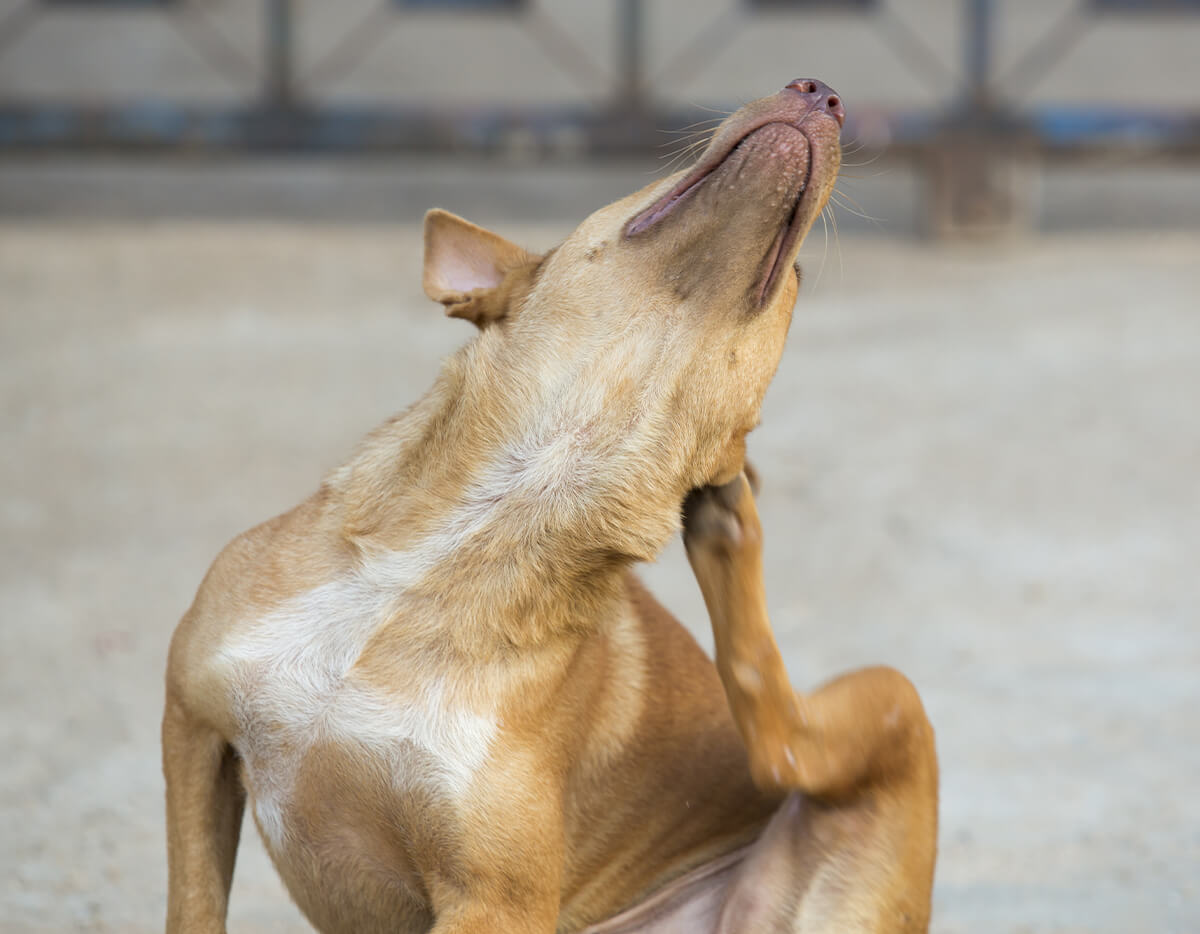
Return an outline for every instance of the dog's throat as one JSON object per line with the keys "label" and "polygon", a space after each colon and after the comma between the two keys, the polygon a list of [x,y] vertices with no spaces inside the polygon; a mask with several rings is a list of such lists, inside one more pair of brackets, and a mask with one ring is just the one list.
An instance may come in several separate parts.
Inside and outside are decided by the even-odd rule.
{"label": "dog's throat", "polygon": [[546,435],[512,432],[506,441],[496,441],[496,425],[473,416],[478,410],[470,383],[453,378],[453,367],[431,394],[394,426],[392,451],[366,451],[333,481],[357,487],[344,495],[348,501],[374,503],[370,510],[353,516],[346,532],[373,576],[404,603],[424,607],[480,638],[490,631],[506,643],[519,645],[544,639],[558,630],[579,628],[611,600],[626,570],[635,562],[654,558],[678,528],[678,499],[652,476],[635,477],[643,458],[617,458],[584,442],[600,445],[585,428]]}

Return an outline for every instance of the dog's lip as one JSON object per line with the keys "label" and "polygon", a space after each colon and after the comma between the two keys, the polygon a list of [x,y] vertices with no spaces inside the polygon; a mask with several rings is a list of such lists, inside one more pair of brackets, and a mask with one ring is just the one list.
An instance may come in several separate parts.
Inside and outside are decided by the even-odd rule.
{"label": "dog's lip", "polygon": [[756,297],[758,304],[762,306],[778,281],[781,269],[790,262],[789,258],[794,249],[802,227],[807,226],[804,208],[806,195],[813,172],[813,147],[810,140],[808,163],[804,178],[797,193],[795,202],[788,216],[787,222],[780,228],[767,254],[766,274],[763,278]]}

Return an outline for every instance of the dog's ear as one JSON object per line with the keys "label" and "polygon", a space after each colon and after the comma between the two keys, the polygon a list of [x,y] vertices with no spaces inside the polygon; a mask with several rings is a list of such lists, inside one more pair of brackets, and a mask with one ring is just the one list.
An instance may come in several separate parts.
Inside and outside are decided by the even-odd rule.
{"label": "dog's ear", "polygon": [[509,296],[500,287],[509,272],[536,262],[538,258],[496,234],[444,210],[433,209],[424,218],[424,255],[423,288],[429,297],[445,306],[447,315],[467,319],[482,328],[506,315]]}

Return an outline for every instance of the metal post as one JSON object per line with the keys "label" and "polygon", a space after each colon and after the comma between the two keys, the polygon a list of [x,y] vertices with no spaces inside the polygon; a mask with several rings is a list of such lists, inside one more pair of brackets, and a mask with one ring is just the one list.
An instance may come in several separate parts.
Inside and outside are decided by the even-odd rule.
{"label": "metal post", "polygon": [[990,109],[990,84],[992,39],[994,28],[994,8],[992,0],[966,0],[965,22],[966,30],[964,46],[965,55],[964,68],[967,83],[964,104],[968,109],[977,113]]}
{"label": "metal post", "polygon": [[619,75],[618,99],[620,104],[631,113],[644,109],[642,38],[644,21],[643,17],[642,0],[621,0],[619,11],[618,35]]}
{"label": "metal post", "polygon": [[290,109],[294,102],[293,94],[294,90],[292,68],[292,23],[293,15],[292,0],[266,0],[266,30],[264,103],[268,108],[281,111]]}

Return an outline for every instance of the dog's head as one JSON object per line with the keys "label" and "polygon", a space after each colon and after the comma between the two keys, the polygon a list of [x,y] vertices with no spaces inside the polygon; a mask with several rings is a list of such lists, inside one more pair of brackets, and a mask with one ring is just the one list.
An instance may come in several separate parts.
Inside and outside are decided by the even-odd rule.
{"label": "dog's head", "polygon": [[555,423],[574,436],[576,445],[603,447],[613,461],[652,456],[663,492],[678,496],[691,487],[729,479],[742,465],[745,434],[756,425],[763,396],[780,358],[798,288],[798,273],[793,266],[800,244],[830,196],[840,164],[841,104],[821,82],[797,80],[775,95],[751,103],[723,121],[697,164],[592,214],[556,249],[538,257],[445,211],[426,215],[424,289],[452,315],[469,319],[482,329],[473,355],[516,418],[536,433]]}

